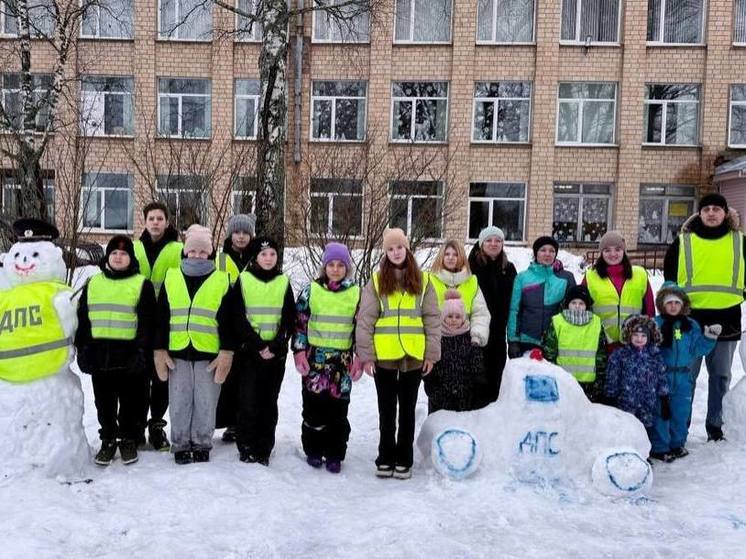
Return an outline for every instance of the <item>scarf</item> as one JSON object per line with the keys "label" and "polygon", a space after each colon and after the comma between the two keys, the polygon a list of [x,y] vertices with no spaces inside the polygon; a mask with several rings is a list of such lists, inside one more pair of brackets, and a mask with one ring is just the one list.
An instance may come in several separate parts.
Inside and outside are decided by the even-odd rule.
{"label": "scarf", "polygon": [[194,277],[204,276],[212,273],[215,269],[215,263],[213,259],[184,258],[181,262],[181,269],[185,276]]}
{"label": "scarf", "polygon": [[470,325],[469,321],[465,319],[461,326],[455,328],[451,328],[446,325],[444,321],[441,322],[441,332],[442,336],[449,337],[457,336],[465,333],[470,330]]}
{"label": "scarf", "polygon": [[583,311],[573,311],[569,309],[562,310],[562,315],[568,323],[578,326],[583,326],[587,324],[592,320],[593,314],[592,312],[587,310]]}

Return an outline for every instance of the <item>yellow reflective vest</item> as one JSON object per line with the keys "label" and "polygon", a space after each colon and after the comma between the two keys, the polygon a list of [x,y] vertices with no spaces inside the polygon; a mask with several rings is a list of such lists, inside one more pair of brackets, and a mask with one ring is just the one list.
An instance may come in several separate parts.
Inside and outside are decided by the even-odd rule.
{"label": "yellow reflective vest", "polygon": [[632,266],[632,278],[626,280],[623,286],[621,296],[609,278],[601,278],[595,269],[587,270],[586,275],[586,281],[589,292],[594,302],[592,311],[600,317],[608,343],[615,343],[621,341],[621,326],[627,317],[634,314],[639,314],[642,310],[648,283],[647,272],[641,266]]}
{"label": "yellow reflective vest", "polygon": [[[458,290],[460,294],[465,307],[466,316],[471,316],[474,299],[478,293],[479,287],[477,277],[472,274],[466,281],[453,288]],[[429,274],[431,283],[436,294],[438,302],[438,307],[442,309],[445,299],[445,292],[453,286],[446,285],[435,273]]]}
{"label": "yellow reflective vest", "polygon": [[238,267],[231,256],[223,251],[221,251],[217,254],[215,262],[217,270],[228,273],[231,286],[233,285],[239,277],[240,271]]}
{"label": "yellow reflective vest", "polygon": [[136,308],[140,298],[145,277],[139,274],[126,278],[114,280],[106,277],[102,272],[89,279],[87,291],[88,315],[91,325],[91,338],[96,339],[125,340],[135,340],[138,325]]}
{"label": "yellow reflective vest", "polygon": [[218,333],[217,313],[223,298],[228,291],[230,286],[227,274],[216,270],[205,279],[191,300],[184,276],[180,269],[168,269],[164,284],[170,309],[169,336],[169,351],[183,350],[191,343],[196,350],[206,353],[217,353],[220,349],[220,341]]}
{"label": "yellow reflective vest", "polygon": [[724,309],[743,303],[744,274],[743,234],[737,231],[732,232],[718,239],[705,239],[690,233],[683,233],[680,237],[677,283],[690,297],[692,309]]}
{"label": "yellow reflective vest", "polygon": [[248,271],[240,272],[241,290],[245,308],[246,317],[252,327],[264,342],[274,340],[278,332],[282,317],[282,310],[286,291],[289,285],[289,278],[282,273],[268,282],[261,281]]}
{"label": "yellow reflective vest", "polygon": [[422,304],[429,280],[429,274],[423,272],[422,286],[422,292],[416,296],[402,291],[398,291],[386,296],[381,296],[378,289],[379,275],[377,271],[373,276],[374,288],[379,298],[381,307],[379,317],[375,324],[374,335],[374,345],[377,361],[394,361],[409,356],[421,361],[423,360],[426,346],[426,339],[422,314]]}
{"label": "yellow reflective vest", "polygon": [[557,364],[570,373],[581,383],[593,383],[596,378],[596,358],[602,326],[600,318],[594,314],[591,321],[582,326],[572,324],[565,319],[561,312],[551,319],[556,335],[558,346]]}
{"label": "yellow reflective vest", "polygon": [[138,240],[134,242],[134,251],[140,267],[140,272],[145,278],[150,280],[154,287],[157,298],[164,281],[168,270],[174,268],[179,268],[181,263],[181,257],[183,249],[183,243],[175,241],[171,241],[165,245],[158,255],[152,268],[152,270],[142,241]]}
{"label": "yellow reflective vest", "polygon": [[320,285],[316,282],[312,282],[309,296],[310,316],[308,324],[308,341],[312,346],[344,350],[352,348],[352,336],[354,329],[354,319],[360,297],[360,288],[356,285],[350,286],[343,290],[333,292]]}
{"label": "yellow reflective vest", "polygon": [[10,382],[25,383],[53,375],[59,371],[67,361],[72,339],[64,336],[64,331],[53,302],[56,295],[62,292],[67,294],[72,293],[67,285],[57,282],[38,282],[17,286],[4,291],[0,297],[0,379]]}

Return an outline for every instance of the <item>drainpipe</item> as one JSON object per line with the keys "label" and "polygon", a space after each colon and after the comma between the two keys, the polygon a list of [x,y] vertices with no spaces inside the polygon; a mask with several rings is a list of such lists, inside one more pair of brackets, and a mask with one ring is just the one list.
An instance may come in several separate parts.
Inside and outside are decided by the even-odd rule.
{"label": "drainpipe", "polygon": [[295,42],[295,79],[294,102],[294,118],[295,130],[293,159],[296,164],[301,162],[301,142],[302,124],[301,119],[302,97],[302,66],[303,58],[304,26],[303,19],[304,0],[296,0],[297,8]]}

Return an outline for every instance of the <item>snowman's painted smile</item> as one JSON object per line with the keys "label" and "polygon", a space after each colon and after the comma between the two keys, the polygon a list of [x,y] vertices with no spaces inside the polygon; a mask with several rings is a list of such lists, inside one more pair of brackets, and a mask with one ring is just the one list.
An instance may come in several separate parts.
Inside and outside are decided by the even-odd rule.
{"label": "snowman's painted smile", "polygon": [[15,264],[15,268],[18,274],[27,275],[34,271],[36,267],[36,264],[31,264],[27,266],[23,266],[18,264]]}

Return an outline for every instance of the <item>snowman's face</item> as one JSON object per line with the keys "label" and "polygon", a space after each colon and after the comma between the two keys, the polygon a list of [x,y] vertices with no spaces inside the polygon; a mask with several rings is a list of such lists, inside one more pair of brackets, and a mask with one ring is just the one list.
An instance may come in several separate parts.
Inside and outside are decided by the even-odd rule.
{"label": "snowman's face", "polygon": [[37,282],[64,279],[65,268],[61,249],[48,241],[24,242],[14,244],[3,259],[3,268],[8,283],[12,286]]}

